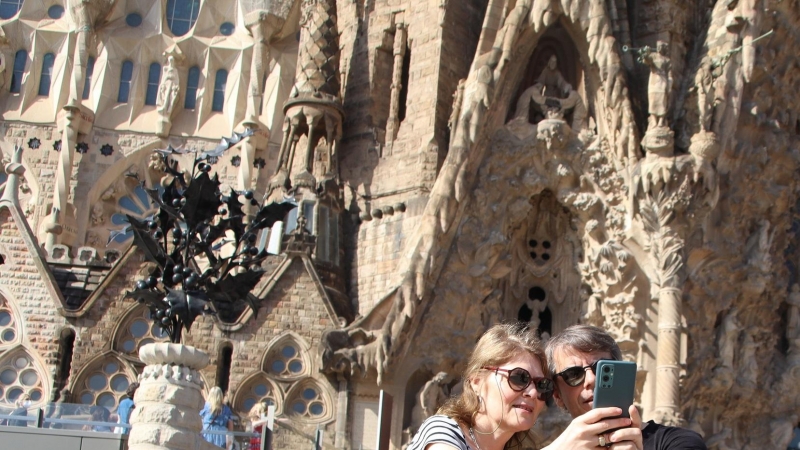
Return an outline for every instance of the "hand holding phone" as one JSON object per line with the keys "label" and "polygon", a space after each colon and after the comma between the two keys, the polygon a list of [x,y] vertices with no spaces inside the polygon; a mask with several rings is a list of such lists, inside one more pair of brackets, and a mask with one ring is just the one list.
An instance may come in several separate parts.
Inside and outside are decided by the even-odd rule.
{"label": "hand holding phone", "polygon": [[617,407],[621,408],[623,412],[620,417],[629,418],[629,408],[633,403],[637,368],[635,363],[626,361],[602,360],[598,362],[595,377],[593,408],[608,407]]}

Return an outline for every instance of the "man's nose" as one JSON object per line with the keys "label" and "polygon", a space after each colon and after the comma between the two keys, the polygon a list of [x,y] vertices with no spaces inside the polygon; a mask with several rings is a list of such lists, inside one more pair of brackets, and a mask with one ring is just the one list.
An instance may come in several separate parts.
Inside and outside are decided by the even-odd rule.
{"label": "man's nose", "polygon": [[596,377],[594,373],[591,369],[592,368],[588,368],[584,370],[586,371],[585,377],[584,384],[584,385],[587,390],[594,390],[595,383],[596,379]]}

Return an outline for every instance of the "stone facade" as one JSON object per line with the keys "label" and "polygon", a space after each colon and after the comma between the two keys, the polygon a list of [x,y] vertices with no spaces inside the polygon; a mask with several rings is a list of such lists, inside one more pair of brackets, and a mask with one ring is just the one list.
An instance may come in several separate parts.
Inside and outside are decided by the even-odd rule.
{"label": "stone facade", "polygon": [[[260,242],[276,254],[265,263],[267,274],[253,292],[261,301],[257,314],[237,308],[198,320],[183,341],[209,355],[210,365],[198,371],[203,387],[225,386],[232,409],[243,419],[253,402],[270,401],[278,412],[276,448],[306,448],[321,429],[327,448],[373,448],[380,388],[394,395],[392,446],[401,449],[420,420],[419,397],[443,371],[443,393],[455,389],[464,357],[483,330],[501,320],[525,320],[549,335],[577,322],[601,325],[616,337],[626,358],[639,364],[637,399],[645,418],[692,427],[715,448],[787,448],[800,406],[800,254],[797,243],[800,78],[795,48],[799,45],[800,5],[796,0],[700,2],[595,0],[278,0],[274,1],[186,0],[25,2],[0,22],[0,146],[5,171],[0,176],[0,375],[0,399],[7,401],[27,391],[38,404],[61,398],[115,408],[128,383],[144,374],[139,347],[166,339],[144,308],[124,294],[151,269],[123,231],[125,213],[145,218],[155,210],[142,190],[166,181],[170,174],[152,151],[170,146],[187,151],[172,156],[178,170],[192,171],[193,152],[212,149],[219,139],[248,128],[256,131],[218,157],[213,166],[225,188],[254,191],[266,200],[295,197],[299,208]],[[553,437],[566,421],[552,406],[536,427],[543,440]]]}

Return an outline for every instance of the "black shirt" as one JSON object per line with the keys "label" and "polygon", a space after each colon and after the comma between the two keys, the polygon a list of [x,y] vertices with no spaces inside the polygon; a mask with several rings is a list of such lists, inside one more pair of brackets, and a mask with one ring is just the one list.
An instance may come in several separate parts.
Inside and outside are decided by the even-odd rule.
{"label": "black shirt", "polygon": [[642,430],[644,450],[707,450],[707,447],[701,436],[694,431],[682,428],[660,425],[650,420]]}

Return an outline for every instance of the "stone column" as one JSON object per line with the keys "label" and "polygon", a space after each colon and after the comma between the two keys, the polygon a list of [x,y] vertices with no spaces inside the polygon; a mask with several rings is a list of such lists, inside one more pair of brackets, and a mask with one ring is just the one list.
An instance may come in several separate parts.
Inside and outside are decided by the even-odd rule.
{"label": "stone column", "polygon": [[199,413],[204,403],[202,380],[198,371],[208,365],[209,359],[205,353],[186,345],[166,343],[156,343],[143,346],[139,352],[140,359],[147,364],[139,378],[140,386],[134,397],[136,406],[131,417],[132,427],[127,447],[131,450],[154,450],[159,449],[182,450],[220,450],[201,437],[202,423]]}
{"label": "stone column", "polygon": [[402,78],[404,58],[407,50],[407,30],[404,24],[398,23],[396,27],[393,51],[394,59],[390,103],[390,110],[386,128],[387,143],[392,142],[396,139],[399,123],[400,95],[402,88]]}
{"label": "stone column", "polygon": [[55,188],[53,194],[53,205],[49,216],[45,219],[44,224],[46,236],[45,241],[45,248],[49,256],[52,252],[53,246],[60,243],[59,237],[62,232],[67,209],[70,190],[70,182],[72,175],[73,156],[77,142],[77,127],[75,122],[79,119],[80,110],[77,106],[65,105],[64,109],[66,113],[62,132],[61,147],[56,174]]}

